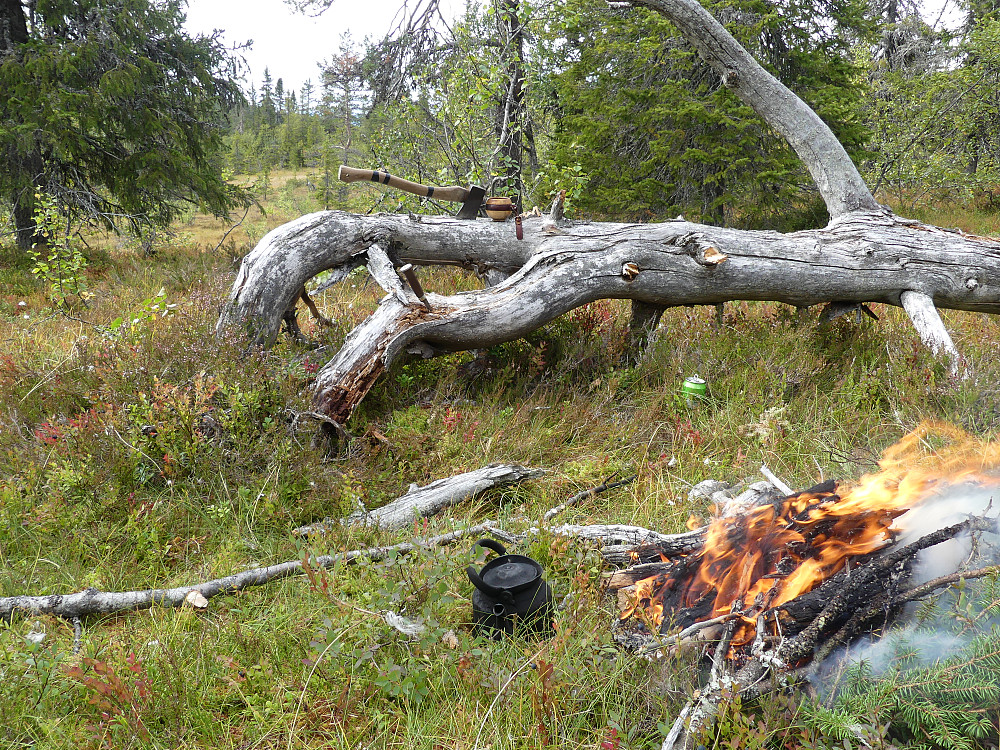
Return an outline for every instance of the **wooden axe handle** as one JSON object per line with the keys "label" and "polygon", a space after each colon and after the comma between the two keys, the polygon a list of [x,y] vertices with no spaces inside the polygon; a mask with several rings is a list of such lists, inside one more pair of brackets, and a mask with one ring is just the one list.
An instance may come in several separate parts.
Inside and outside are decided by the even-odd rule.
{"label": "wooden axe handle", "polygon": [[424,185],[397,177],[385,172],[352,168],[342,165],[339,169],[338,176],[340,180],[348,183],[358,181],[369,181],[390,186],[419,196],[456,202],[463,202],[468,198],[469,190],[458,186],[436,187]]}

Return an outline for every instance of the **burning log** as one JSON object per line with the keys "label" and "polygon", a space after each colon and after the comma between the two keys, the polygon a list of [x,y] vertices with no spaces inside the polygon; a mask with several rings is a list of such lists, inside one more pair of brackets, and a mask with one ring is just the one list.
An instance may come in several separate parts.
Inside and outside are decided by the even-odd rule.
{"label": "burning log", "polygon": [[[862,478],[856,487],[843,491],[833,481],[734,513],[717,515],[703,533],[699,545],[617,572],[609,580],[609,587],[633,591],[622,617],[654,624],[659,633],[648,633],[645,651],[678,647],[688,639],[715,640],[710,681],[681,713],[663,748],[690,747],[713,719],[721,702],[736,694],[746,701],[802,677],[803,666],[891,623],[906,604],[955,581],[998,572],[998,565],[953,574],[939,569],[931,582],[912,581],[924,550],[965,535],[997,531],[997,519],[984,517],[992,507],[992,493],[1000,492],[1000,444],[979,442],[956,428],[926,423],[884,453],[879,472]],[[944,440],[945,448],[932,452],[926,446]],[[679,627],[680,634],[662,638]]]}

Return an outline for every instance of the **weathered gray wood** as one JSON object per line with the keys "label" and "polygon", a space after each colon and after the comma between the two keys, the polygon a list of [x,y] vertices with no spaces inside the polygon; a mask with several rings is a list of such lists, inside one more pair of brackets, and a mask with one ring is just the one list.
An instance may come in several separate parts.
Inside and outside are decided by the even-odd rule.
{"label": "weathered gray wood", "polygon": [[660,555],[674,556],[698,549],[702,546],[706,529],[702,528],[697,530],[666,535],[642,527],[613,524],[579,525],[565,524],[550,529],[554,534],[576,538],[584,542],[600,546],[601,556],[612,565],[626,566],[655,559],[660,559]]}
{"label": "weathered gray wood", "polygon": [[[282,314],[305,281],[324,270],[365,265],[369,246],[393,241],[406,262],[424,263],[453,262],[517,272],[493,290],[509,290],[518,283],[528,285],[544,274],[558,297],[556,315],[602,296],[635,299],[654,305],[714,304],[737,299],[778,301],[802,307],[836,300],[848,302],[879,301],[899,305],[903,291],[917,291],[933,298],[935,306],[994,313],[1000,311],[1000,244],[896,217],[890,213],[849,215],[825,228],[784,235],[766,231],[744,231],[673,221],[659,224],[567,223],[556,236],[539,231],[544,218],[525,217],[525,240],[519,241],[493,222],[427,218],[417,221],[407,215],[359,216],[338,212],[323,212],[300,218],[269,233],[245,259],[219,321],[219,330],[248,323],[258,343],[269,344],[275,339]],[[707,266],[704,260],[705,247],[714,247],[727,256],[726,262]],[[621,271],[630,262],[640,269],[631,280]],[[482,293],[472,293],[448,299],[468,299]]]}
{"label": "weathered gray wood", "polygon": [[[109,614],[148,608],[153,606],[178,607],[187,604],[200,607],[207,606],[207,600],[217,595],[233,593],[301,573],[305,570],[301,559],[248,570],[226,577],[168,589],[153,589],[123,592],[106,592],[93,588],[66,595],[58,594],[40,596],[24,595],[0,598],[0,621],[10,621],[14,616],[49,614],[66,618],[81,617],[98,614]],[[361,560],[380,561],[391,553],[407,554],[416,549],[450,544],[460,539],[485,534],[496,534],[492,524],[487,522],[473,527],[462,529],[428,538],[382,547],[375,547],[309,558],[309,565],[318,568],[328,568],[338,564],[351,564]]]}
{"label": "weathered gray wood", "polygon": [[476,470],[437,480],[423,487],[414,487],[405,494],[384,506],[370,511],[358,511],[343,519],[331,520],[295,529],[293,534],[306,535],[327,529],[335,523],[343,523],[350,526],[371,526],[386,530],[400,530],[413,524],[418,518],[431,516],[462,501],[475,497],[490,489],[542,476],[545,471],[512,464],[493,464]]}
{"label": "weathered gray wood", "polygon": [[630,339],[629,344],[631,356],[636,359],[645,351],[652,336],[658,326],[663,313],[668,308],[663,305],[647,303],[639,300],[633,300],[631,306],[631,312],[629,329],[630,333]]}
{"label": "weathered gray wood", "polygon": [[[465,252],[471,251],[474,227],[482,227],[481,244],[520,244],[537,249],[529,261],[511,277],[493,288],[445,297],[429,293],[433,310],[387,297],[373,316],[349,334],[342,349],[316,376],[314,409],[343,425],[372,384],[401,353],[416,346],[425,354],[485,347],[519,338],[574,308],[599,298],[630,298],[653,304],[711,304],[730,299],[774,300],[802,307],[827,301],[882,302],[900,306],[902,293],[918,291],[940,307],[1000,313],[1000,244],[904,220],[889,214],[855,214],[840,219],[825,229],[786,234],[742,231],[676,221],[653,225],[576,223],[565,225],[559,235],[539,235],[532,221],[525,221],[525,239],[521,242],[494,234],[485,222],[467,222],[462,231]],[[398,216],[371,219],[379,226],[407,221]],[[447,244],[452,226],[442,225],[438,249]],[[399,232],[396,239],[410,255],[406,236]],[[420,224],[421,241],[426,242],[429,226]],[[725,262],[711,262],[721,253]]]}
{"label": "weathered gray wood", "polygon": [[935,307],[933,299],[925,293],[914,291],[905,291],[900,295],[901,303],[918,333],[923,343],[936,355],[946,354],[949,361],[949,367],[952,374],[957,373],[960,356]]}
{"label": "weathered gray wood", "polygon": [[243,260],[228,301],[221,312],[217,331],[246,326],[253,341],[266,346],[272,344],[279,331],[282,313],[289,307],[304,283],[323,271],[332,270],[336,280],[342,279],[352,270],[367,263],[367,249],[373,245],[405,247],[400,260],[417,264],[455,264],[483,272],[494,270],[509,274],[521,267],[531,255],[533,247],[517,241],[506,224],[489,221],[462,221],[449,217],[424,217],[408,215],[360,216],[342,212],[324,211],[300,217],[269,232]]}

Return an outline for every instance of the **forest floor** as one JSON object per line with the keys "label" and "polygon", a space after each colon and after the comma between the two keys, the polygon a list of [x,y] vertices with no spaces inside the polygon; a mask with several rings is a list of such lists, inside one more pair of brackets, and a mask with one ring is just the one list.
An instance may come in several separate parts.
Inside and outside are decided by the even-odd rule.
{"label": "forest floor", "polygon": [[[901,309],[872,304],[879,321],[849,316],[824,326],[779,304],[731,302],[718,328],[713,308],[669,309],[648,355],[636,366],[626,366],[628,303],[604,300],[577,309],[526,339],[492,348],[474,368],[469,352],[398,367],[377,385],[350,424],[357,438],[347,453],[330,456],[311,446],[314,424],[291,418],[309,407],[311,377],[324,358],[283,338],[272,351],[247,354],[240,340],[216,340],[213,326],[242,256],[271,228],[318,207],[302,176],[275,173],[263,203],[222,241],[230,224],[190,214],[146,257],[132,244],[97,238],[86,248],[89,301],[58,310],[30,260],[0,250],[0,595],[72,593],[90,586],[109,591],[185,585],[266,564],[431,535],[490,519],[513,533],[538,524],[545,510],[611,476],[639,475],[635,482],[567,510],[558,521],[634,524],[673,533],[710,510],[687,494],[702,479],[757,481],[762,463],[796,489],[833,477],[848,483],[874,468],[881,452],[926,419],[943,420],[990,439],[1000,426],[1000,318],[943,310],[941,314],[972,374],[956,382],[930,357]],[[696,685],[695,653],[651,663],[619,650],[611,639],[618,608],[601,590],[601,558],[588,548],[553,535],[543,531],[517,550],[540,560],[560,602],[555,636],[545,641],[483,641],[469,630],[471,588],[464,574],[472,542],[293,578],[211,601],[207,610],[158,608],[84,620],[79,653],[73,653],[74,625],[54,617],[18,618],[0,626],[0,747],[313,748],[654,748]],[[493,462],[509,462],[547,469],[546,476],[502,489],[396,534],[341,528],[310,542],[289,533],[298,525],[382,505],[408,488]],[[798,694],[735,710],[706,741],[712,747],[841,747],[811,699]],[[331,351],[375,306],[382,292],[361,273],[316,298],[334,328],[317,330],[300,311],[305,332]],[[921,211],[919,219],[1000,236],[1000,216],[946,206]],[[424,287],[442,293],[472,288],[479,282],[457,270],[424,271]],[[709,398],[691,408],[678,395],[682,379],[696,374],[708,380]],[[424,620],[424,634],[409,638],[385,623],[385,610]],[[889,708],[858,720],[871,738],[893,717]],[[372,194],[352,190],[353,210]]]}

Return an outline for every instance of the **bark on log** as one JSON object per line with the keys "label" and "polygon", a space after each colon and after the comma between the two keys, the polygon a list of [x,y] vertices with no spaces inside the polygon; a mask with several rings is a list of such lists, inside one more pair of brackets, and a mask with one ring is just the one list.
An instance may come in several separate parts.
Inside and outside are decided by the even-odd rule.
{"label": "bark on log", "polygon": [[605,524],[583,526],[566,524],[551,529],[554,534],[574,537],[584,542],[601,545],[602,556],[611,564],[622,565],[659,560],[661,553],[668,556],[682,554],[701,547],[706,529],[701,529],[669,535],[660,534],[643,527]]}

